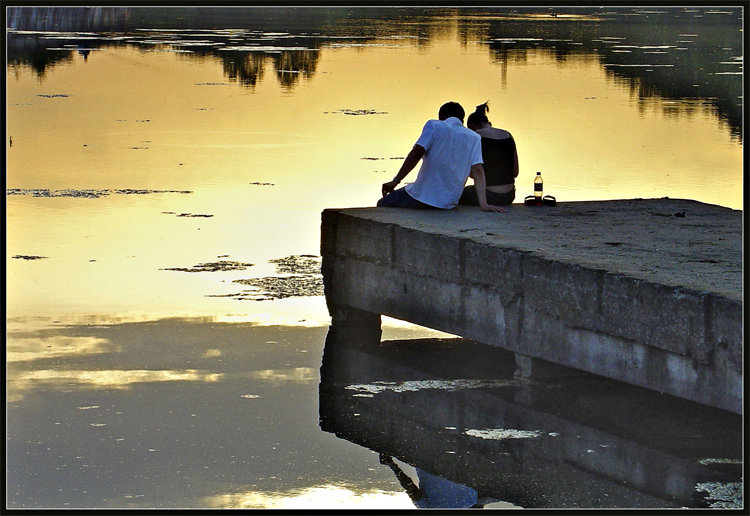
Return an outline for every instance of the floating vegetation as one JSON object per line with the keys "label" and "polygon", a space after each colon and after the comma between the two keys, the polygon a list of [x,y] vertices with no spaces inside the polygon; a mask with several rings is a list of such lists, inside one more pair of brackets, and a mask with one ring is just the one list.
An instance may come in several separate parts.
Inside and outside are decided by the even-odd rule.
{"label": "floating vegetation", "polygon": [[541,431],[535,430],[501,429],[485,429],[481,430],[475,429],[471,429],[464,432],[467,435],[484,439],[498,440],[513,439],[521,439],[536,438],[542,435]]}
{"label": "floating vegetation", "polygon": [[389,391],[398,393],[405,392],[416,392],[422,390],[440,390],[453,391],[465,389],[472,389],[492,387],[503,387],[517,384],[519,380],[492,380],[470,379],[440,380],[435,379],[431,380],[419,380],[398,382],[382,381],[376,381],[369,384],[355,384],[346,386],[345,389],[355,391],[359,393],[378,394]]}
{"label": "floating vegetation", "polygon": [[272,183],[266,182],[253,182],[248,184],[254,185],[263,186],[276,186]]}
{"label": "floating vegetation", "polygon": [[613,67],[638,67],[642,68],[644,67],[648,68],[655,67],[674,67],[674,64],[625,64],[609,63],[605,63],[604,66]]}
{"label": "floating vegetation", "polygon": [[242,293],[229,296],[225,296],[245,300],[267,300],[280,299],[292,297],[302,297],[323,295],[323,285],[322,278],[313,276],[303,275],[292,275],[294,276],[276,277],[270,277],[234,280],[234,283],[242,284],[255,287],[259,292],[246,291]]}
{"label": "floating vegetation", "polygon": [[275,264],[278,273],[298,274],[315,275],[321,273],[321,258],[315,255],[294,255],[283,258],[269,260]]}
{"label": "floating vegetation", "polygon": [[6,189],[6,195],[30,195],[34,197],[67,197],[90,198],[99,198],[110,194],[111,192],[107,190],[59,190],[37,189]]}
{"label": "floating vegetation", "polygon": [[202,83],[195,83],[195,85],[200,86],[229,86],[229,83],[217,82],[204,82]]}
{"label": "floating vegetation", "polygon": [[337,43],[328,43],[326,46],[333,49],[348,48],[374,47],[379,48],[402,48],[402,45],[393,44],[377,43]]}
{"label": "floating vegetation", "polygon": [[212,46],[210,47],[224,45],[224,43],[219,42],[215,42],[208,40],[182,40],[180,41],[170,41],[169,44],[176,46]]}
{"label": "floating vegetation", "polygon": [[215,216],[212,214],[198,214],[186,213],[182,213],[177,215],[177,217],[182,217],[209,218]]}
{"label": "floating vegetation", "polygon": [[742,464],[742,459],[720,458],[706,458],[704,459],[700,459],[698,462],[703,465],[718,464]]}
{"label": "floating vegetation", "polygon": [[709,502],[709,507],[714,508],[741,508],[743,505],[743,486],[741,482],[730,482],[726,483],[720,482],[704,482],[696,484],[695,489],[697,491],[706,493],[705,500]]}
{"label": "floating vegetation", "polygon": [[117,189],[113,191],[116,194],[127,194],[131,195],[133,194],[140,195],[158,193],[172,193],[189,194],[193,191],[179,190],[159,190],[137,189]]}
{"label": "floating vegetation", "polygon": [[146,52],[165,52],[181,54],[191,54],[195,52],[193,50],[181,49],[176,49],[172,48],[174,49],[152,49]]}
{"label": "floating vegetation", "polygon": [[177,190],[161,190],[139,189],[116,189],[112,190],[108,189],[101,190],[87,189],[78,190],[74,189],[52,190],[46,189],[6,189],[6,195],[30,195],[34,197],[65,197],[88,198],[99,198],[113,194],[128,195],[140,195],[166,193],[191,194],[193,191]]}
{"label": "floating vegetation", "polygon": [[217,49],[220,51],[252,52],[269,52],[273,53],[285,51],[317,51],[318,49],[294,46],[267,46],[242,45],[238,46],[230,46]]}
{"label": "floating vegetation", "polygon": [[70,95],[68,94],[39,94],[36,96],[40,97],[49,98],[63,98],[70,97]]}
{"label": "floating vegetation", "polygon": [[44,259],[49,258],[44,256],[28,255],[16,255],[12,257],[13,259],[34,260]]}
{"label": "floating vegetation", "polygon": [[284,276],[275,276],[234,280],[233,283],[250,286],[254,289],[232,294],[210,295],[206,297],[225,297],[240,300],[247,300],[262,301],[296,297],[319,296],[323,295],[323,285],[322,276],[320,272],[321,258],[315,255],[293,255],[282,258],[270,260],[270,262],[275,264],[277,273],[290,275]]}
{"label": "floating vegetation", "polygon": [[327,111],[322,114],[337,114],[342,113],[346,115],[351,115],[355,116],[362,115],[388,114],[388,112],[377,111],[370,109],[341,109],[334,111]]}
{"label": "floating vegetation", "polygon": [[254,265],[255,264],[222,260],[217,262],[201,263],[188,268],[163,268],[159,270],[165,270],[196,273],[194,272],[217,272],[221,271],[244,270]]}
{"label": "floating vegetation", "polygon": [[381,157],[363,157],[360,159],[367,160],[384,160],[388,159],[393,160],[402,160],[406,158],[404,157],[391,157],[387,158]]}

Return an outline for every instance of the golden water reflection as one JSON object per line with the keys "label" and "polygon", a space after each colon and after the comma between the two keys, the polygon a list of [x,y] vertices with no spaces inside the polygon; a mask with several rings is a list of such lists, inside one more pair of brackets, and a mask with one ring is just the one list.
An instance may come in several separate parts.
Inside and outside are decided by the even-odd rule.
{"label": "golden water reflection", "polygon": [[59,383],[67,385],[79,385],[103,388],[115,388],[122,389],[127,388],[134,384],[148,382],[184,381],[216,382],[222,380],[223,374],[217,373],[208,373],[191,369],[183,370],[76,370],[41,369],[37,370],[21,372],[8,379],[9,383],[14,384],[14,390],[20,391],[19,387],[27,383],[31,385],[33,381]]}
{"label": "golden water reflection", "polygon": [[280,369],[275,369],[252,372],[250,376],[256,379],[273,384],[274,383],[288,382],[301,383],[307,383],[316,382],[319,377],[319,372],[317,368],[296,367],[298,368]]}
{"label": "golden water reflection", "polygon": [[[43,81],[24,69],[8,72],[8,132],[14,139],[7,156],[7,184],[11,188],[172,190],[176,193],[112,194],[96,198],[12,196],[7,199],[8,313],[55,314],[72,310],[111,313],[136,311],[220,316],[241,311],[264,311],[266,306],[219,297],[238,292],[232,281],[274,273],[269,261],[289,254],[318,254],[320,212],[327,207],[374,206],[382,182],[394,174],[424,123],[446,99],[456,99],[468,108],[489,98],[493,125],[509,129],[517,141],[521,171],[517,180],[518,198],[530,193],[535,171],[543,171],[546,192],[564,201],[643,197],[692,198],[737,209],[742,207],[742,145],[729,136],[711,108],[699,101],[688,103],[651,97],[644,101],[628,82],[612,77],[594,55],[578,54],[561,61],[553,49],[524,50],[499,65],[488,61],[486,46],[475,41],[456,42],[455,27],[432,38],[428,46],[341,47],[321,50],[316,74],[288,94],[272,81],[260,82],[252,92],[223,82],[224,71],[213,62],[178,59],[171,53],[144,53],[129,47],[103,49],[87,60],[52,69]],[[219,256],[255,264],[248,271],[189,274],[164,270],[217,260]],[[340,110],[374,110],[377,114],[350,116]],[[10,259],[18,254],[46,257],[32,262]],[[66,98],[43,98],[38,94],[67,93]]]}
{"label": "golden water reflection", "polygon": [[117,352],[119,348],[106,339],[94,337],[76,337],[54,336],[47,338],[6,338],[6,359],[7,363],[32,361],[40,359],[57,358],[67,355],[71,356],[78,355],[98,354],[108,352]]}
{"label": "golden water reflection", "polygon": [[327,484],[281,492],[249,491],[221,494],[204,498],[205,506],[213,508],[230,509],[283,509],[294,510],[351,509],[377,509],[381,510],[404,509],[414,509],[414,505],[407,494],[401,491],[366,490],[360,487],[341,485]]}

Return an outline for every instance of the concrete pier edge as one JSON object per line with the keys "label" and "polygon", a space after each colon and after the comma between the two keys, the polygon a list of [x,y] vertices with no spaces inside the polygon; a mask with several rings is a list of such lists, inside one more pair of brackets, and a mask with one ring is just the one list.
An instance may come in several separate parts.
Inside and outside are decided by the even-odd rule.
{"label": "concrete pier edge", "polygon": [[323,210],[321,229],[321,250],[326,299],[333,318],[352,309],[397,318],[513,351],[519,355],[579,369],[738,413],[742,412],[742,212],[688,200],[666,199],[634,199],[629,200],[559,203],[557,207],[539,208],[513,204],[505,214],[490,214],[466,206],[447,211],[364,208]]}

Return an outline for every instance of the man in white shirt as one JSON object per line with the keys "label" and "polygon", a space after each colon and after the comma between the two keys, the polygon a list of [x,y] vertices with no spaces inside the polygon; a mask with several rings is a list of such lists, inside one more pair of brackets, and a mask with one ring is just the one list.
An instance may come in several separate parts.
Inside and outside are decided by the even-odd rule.
{"label": "man in white shirt", "polygon": [[[481,137],[475,132],[463,126],[464,110],[457,102],[449,102],[441,106],[438,115],[439,120],[428,120],[423,129],[421,135],[408,155],[394,179],[382,185],[383,198],[378,201],[377,207],[397,207],[429,209],[453,209],[457,204],[468,176],[473,178],[480,208],[484,211],[505,212],[503,207],[487,204],[485,180],[481,150]],[[395,188],[416,165],[421,158],[423,162],[415,182],[397,190]]]}

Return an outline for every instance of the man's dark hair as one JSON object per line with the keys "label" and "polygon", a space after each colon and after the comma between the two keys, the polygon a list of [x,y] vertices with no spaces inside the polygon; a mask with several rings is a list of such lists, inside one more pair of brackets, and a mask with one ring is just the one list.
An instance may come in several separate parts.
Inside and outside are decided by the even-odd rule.
{"label": "man's dark hair", "polygon": [[465,112],[463,108],[459,103],[451,101],[444,104],[440,107],[438,115],[439,120],[446,120],[447,118],[454,117],[458,118],[463,123]]}

